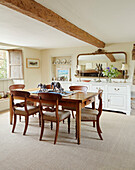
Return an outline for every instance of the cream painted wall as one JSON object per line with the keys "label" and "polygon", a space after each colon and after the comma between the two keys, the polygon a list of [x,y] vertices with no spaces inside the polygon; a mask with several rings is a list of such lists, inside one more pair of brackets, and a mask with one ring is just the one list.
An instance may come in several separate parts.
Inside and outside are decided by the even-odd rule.
{"label": "cream painted wall", "polygon": [[[29,48],[22,48],[23,52],[24,66],[24,82],[26,86],[26,88],[36,88],[37,86],[41,81],[41,54],[40,50],[33,49]],[[36,58],[40,60],[40,68],[33,69],[32,67],[32,69],[28,68],[26,68],[26,58]]]}
{"label": "cream painted wall", "polygon": [[[80,47],[72,48],[54,49],[43,50],[41,51],[42,63],[42,68],[41,75],[42,73],[41,79],[43,83],[50,83],[51,81],[51,57],[62,56],[71,56],[72,60],[72,80],[76,79],[75,78],[74,75],[76,67],[77,55],[81,53],[89,53],[93,52],[97,50],[97,48],[93,46],[89,46],[85,47]],[[127,54],[127,60],[129,67],[129,77],[128,82],[132,82],[133,73],[134,67],[133,69],[135,61],[132,61],[132,53],[133,43],[120,43],[118,44],[107,44],[104,50],[109,51],[107,52],[120,51],[125,51]]]}
{"label": "cream painted wall", "polygon": [[93,52],[93,51],[97,50],[97,48],[93,46],[89,46],[91,47],[81,47],[69,48],[55,49],[43,50],[41,51],[42,63],[42,68],[41,79],[43,83],[50,83],[51,81],[51,57],[67,56],[71,56],[72,62],[72,67],[71,71],[72,79],[73,80],[76,67],[76,58],[79,53]]}
{"label": "cream painted wall", "polygon": [[[37,86],[41,81],[41,51],[36,49],[30,48],[28,48],[24,47],[24,48],[11,45],[0,43],[0,48],[2,49],[3,46],[3,49],[22,49],[23,53],[23,57],[24,69],[24,81],[16,80],[13,82],[18,83],[25,83],[25,85],[27,89],[32,88],[36,88]],[[32,69],[26,68],[26,58],[36,58],[40,60],[40,68],[34,69]]]}

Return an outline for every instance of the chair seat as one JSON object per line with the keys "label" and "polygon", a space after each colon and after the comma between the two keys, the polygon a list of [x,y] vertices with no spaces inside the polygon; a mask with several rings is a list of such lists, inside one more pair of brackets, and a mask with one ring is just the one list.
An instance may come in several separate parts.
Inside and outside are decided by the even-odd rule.
{"label": "chair seat", "polygon": [[97,120],[98,110],[95,110],[83,108],[81,112],[81,120]]}
{"label": "chair seat", "polygon": [[[31,115],[35,113],[39,112],[39,108],[40,107],[36,106],[27,105],[27,109],[30,116]],[[26,116],[27,114],[25,110],[25,107],[17,107],[15,110],[14,114],[21,115],[22,115]]]}
{"label": "chair seat", "polygon": [[[56,112],[50,112],[46,111],[48,112],[43,111],[43,119],[46,120],[56,122]],[[67,118],[68,116],[69,118],[70,112],[68,111],[58,111],[59,118],[59,122],[60,121]]]}

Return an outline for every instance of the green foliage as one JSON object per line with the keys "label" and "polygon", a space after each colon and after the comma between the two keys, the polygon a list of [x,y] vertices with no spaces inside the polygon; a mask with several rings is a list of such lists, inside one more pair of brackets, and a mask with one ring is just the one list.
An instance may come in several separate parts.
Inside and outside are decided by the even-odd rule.
{"label": "green foliage", "polygon": [[118,75],[122,74],[117,70],[119,69],[115,68],[112,64],[110,67],[108,67],[102,72],[104,76],[110,77],[108,78],[118,77]]}

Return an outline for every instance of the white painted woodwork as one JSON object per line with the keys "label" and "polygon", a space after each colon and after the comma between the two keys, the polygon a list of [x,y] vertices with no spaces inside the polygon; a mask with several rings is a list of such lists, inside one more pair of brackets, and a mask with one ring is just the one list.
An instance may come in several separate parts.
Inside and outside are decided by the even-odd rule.
{"label": "white painted woodwork", "polygon": [[[130,115],[131,109],[131,85],[128,83],[103,83],[105,82],[98,83],[92,82],[88,83],[84,82],[70,82],[70,84],[75,85],[87,86],[89,92],[98,92],[99,89],[102,89],[103,91],[103,109],[108,110],[123,112],[127,114],[128,115]],[[98,97],[96,97],[95,106],[97,109],[98,107]],[[91,104],[87,106],[87,107],[91,107]],[[63,87],[64,89],[64,85],[63,83]]]}

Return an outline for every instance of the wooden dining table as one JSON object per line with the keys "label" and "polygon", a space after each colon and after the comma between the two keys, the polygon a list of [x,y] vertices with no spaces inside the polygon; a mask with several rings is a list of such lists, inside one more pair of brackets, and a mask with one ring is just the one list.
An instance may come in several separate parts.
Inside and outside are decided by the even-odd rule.
{"label": "wooden dining table", "polygon": [[[59,101],[59,105],[64,106],[68,106],[76,108],[76,114],[77,130],[76,135],[77,139],[77,143],[80,144],[81,140],[81,109],[88,105],[88,104],[92,103],[92,109],[95,109],[95,98],[98,94],[99,93],[87,92],[88,93],[81,92],[77,92],[67,96],[63,96],[61,100]],[[24,91],[29,91],[31,94],[29,98],[28,97],[28,101],[37,102],[39,102],[38,94],[32,94],[31,91],[35,91],[38,89],[29,89]],[[10,124],[12,124],[13,114],[12,107],[12,103],[10,98]]]}

